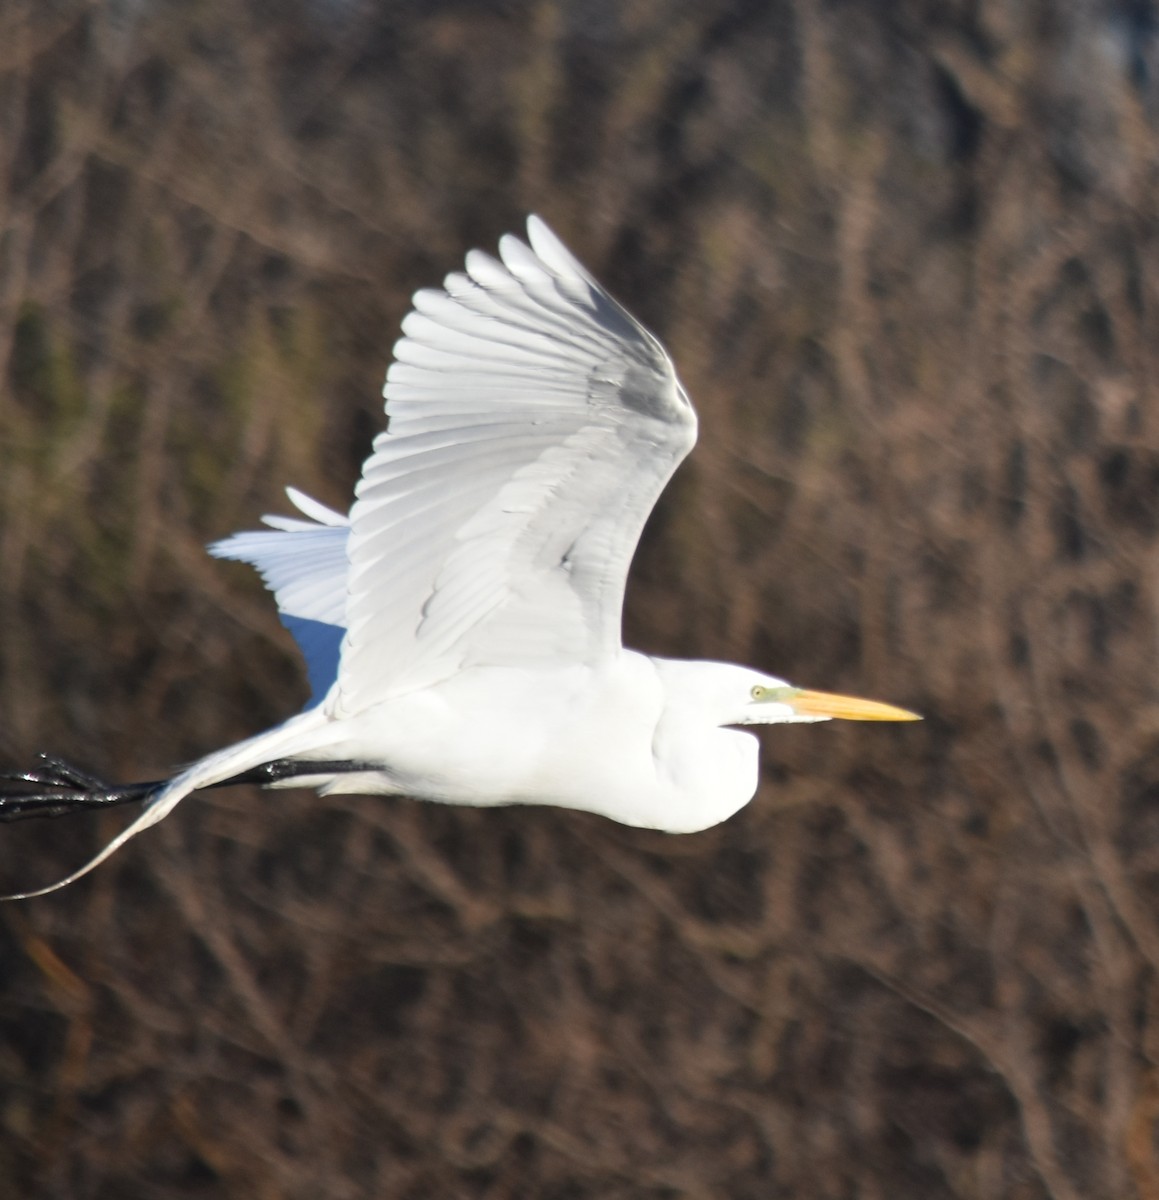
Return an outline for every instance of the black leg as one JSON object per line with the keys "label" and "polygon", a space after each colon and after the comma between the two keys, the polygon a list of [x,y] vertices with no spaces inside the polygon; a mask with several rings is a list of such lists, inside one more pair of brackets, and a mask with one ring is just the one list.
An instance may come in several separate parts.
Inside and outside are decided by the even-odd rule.
{"label": "black leg", "polygon": [[[126,784],[111,784],[54,756],[40,753],[35,767],[26,771],[0,770],[0,822],[36,817],[54,817],[135,802],[146,802],[166,784],[166,779]],[[249,784],[265,786],[287,779],[375,770],[375,765],[342,761],[307,761],[286,759],[272,761],[208,786],[217,788]]]}
{"label": "black leg", "polygon": [[381,770],[381,766],[344,760],[304,760],[284,759],[272,761],[210,786],[223,787],[245,784],[255,784],[263,786],[288,779],[319,775],[330,775]]}

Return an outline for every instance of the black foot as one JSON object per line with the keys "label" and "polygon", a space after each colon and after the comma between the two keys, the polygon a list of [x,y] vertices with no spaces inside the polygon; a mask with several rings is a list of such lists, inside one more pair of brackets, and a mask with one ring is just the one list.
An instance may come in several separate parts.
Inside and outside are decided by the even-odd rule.
{"label": "black foot", "polygon": [[35,817],[55,817],[82,811],[147,800],[165,781],[157,781],[120,785],[111,784],[54,756],[41,754],[37,758],[37,766],[27,771],[0,771],[0,822]]}

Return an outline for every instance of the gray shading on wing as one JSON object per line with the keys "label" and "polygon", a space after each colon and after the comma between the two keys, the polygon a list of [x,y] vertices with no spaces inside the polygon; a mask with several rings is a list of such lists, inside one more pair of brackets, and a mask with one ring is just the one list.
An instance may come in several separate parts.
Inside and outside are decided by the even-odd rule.
{"label": "gray shading on wing", "polygon": [[383,389],[389,422],[365,465],[351,517],[346,627],[337,687],[327,703],[336,715],[359,711],[382,697],[430,685],[472,665],[594,662],[618,651],[625,580],[644,523],[665,484],[696,441],[696,416],[662,345],[596,283],[540,219],[528,219],[529,246],[510,234],[500,241],[501,262],[477,250],[467,255],[466,272],[448,275],[443,289],[418,292]]}

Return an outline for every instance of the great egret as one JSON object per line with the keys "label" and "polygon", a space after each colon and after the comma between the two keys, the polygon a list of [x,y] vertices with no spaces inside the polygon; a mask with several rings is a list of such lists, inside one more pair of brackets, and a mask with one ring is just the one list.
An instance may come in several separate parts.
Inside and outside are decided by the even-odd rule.
{"label": "great egret", "polygon": [[630,825],[677,832],[701,831],[732,815],[753,797],[758,783],[758,740],[735,726],[844,719],[906,721],[917,716],[886,704],[803,689],[745,666],[650,657],[621,647],[621,609],[628,568],[646,518],[672,473],[695,444],[697,417],[665,351],[583,268],[540,218],[528,218],[529,245],[511,234],[499,241],[500,261],[475,250],[441,288],[416,293],[383,388],[390,427],[373,444],[348,517],[288,488],[300,517],[266,516],[264,531],[239,533],[209,547],[215,556],[246,561],[259,569],[304,654],[314,695],[310,708],[268,731],[208,756],[161,782],[112,786],[47,756],[30,772],[11,773],[0,816],[20,816],[143,799],[142,813],[87,864],[36,896],[74,882],[196,790],[242,782],[311,786],[325,793],[395,794],[466,805],[548,804],[598,813]]}

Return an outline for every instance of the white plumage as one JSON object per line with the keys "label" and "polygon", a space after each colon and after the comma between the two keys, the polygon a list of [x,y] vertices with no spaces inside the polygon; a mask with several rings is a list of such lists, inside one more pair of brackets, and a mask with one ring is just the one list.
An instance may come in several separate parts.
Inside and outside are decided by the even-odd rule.
{"label": "white plumage", "polygon": [[730,726],[844,718],[912,720],[892,706],[798,689],[744,667],[649,658],[621,648],[620,625],[626,575],[645,521],[662,489],[696,440],[696,416],[663,347],[597,284],[539,218],[528,220],[529,245],[509,234],[500,241],[500,261],[474,250],[440,290],[419,291],[396,346],[384,389],[389,424],[366,461],[349,519],[289,488],[301,518],[265,517],[267,530],[234,534],[210,552],[257,566],[306,656],[314,697],[311,707],[274,729],[201,760],[160,787],[140,816],[91,862],[55,887],[77,879],[138,832],[163,818],[186,794],[273,762],[295,773],[281,782],[334,791],[393,793],[474,805],[542,802],[598,812],[630,824],[687,832],[717,823],[752,798],[758,781],[756,739]]}

